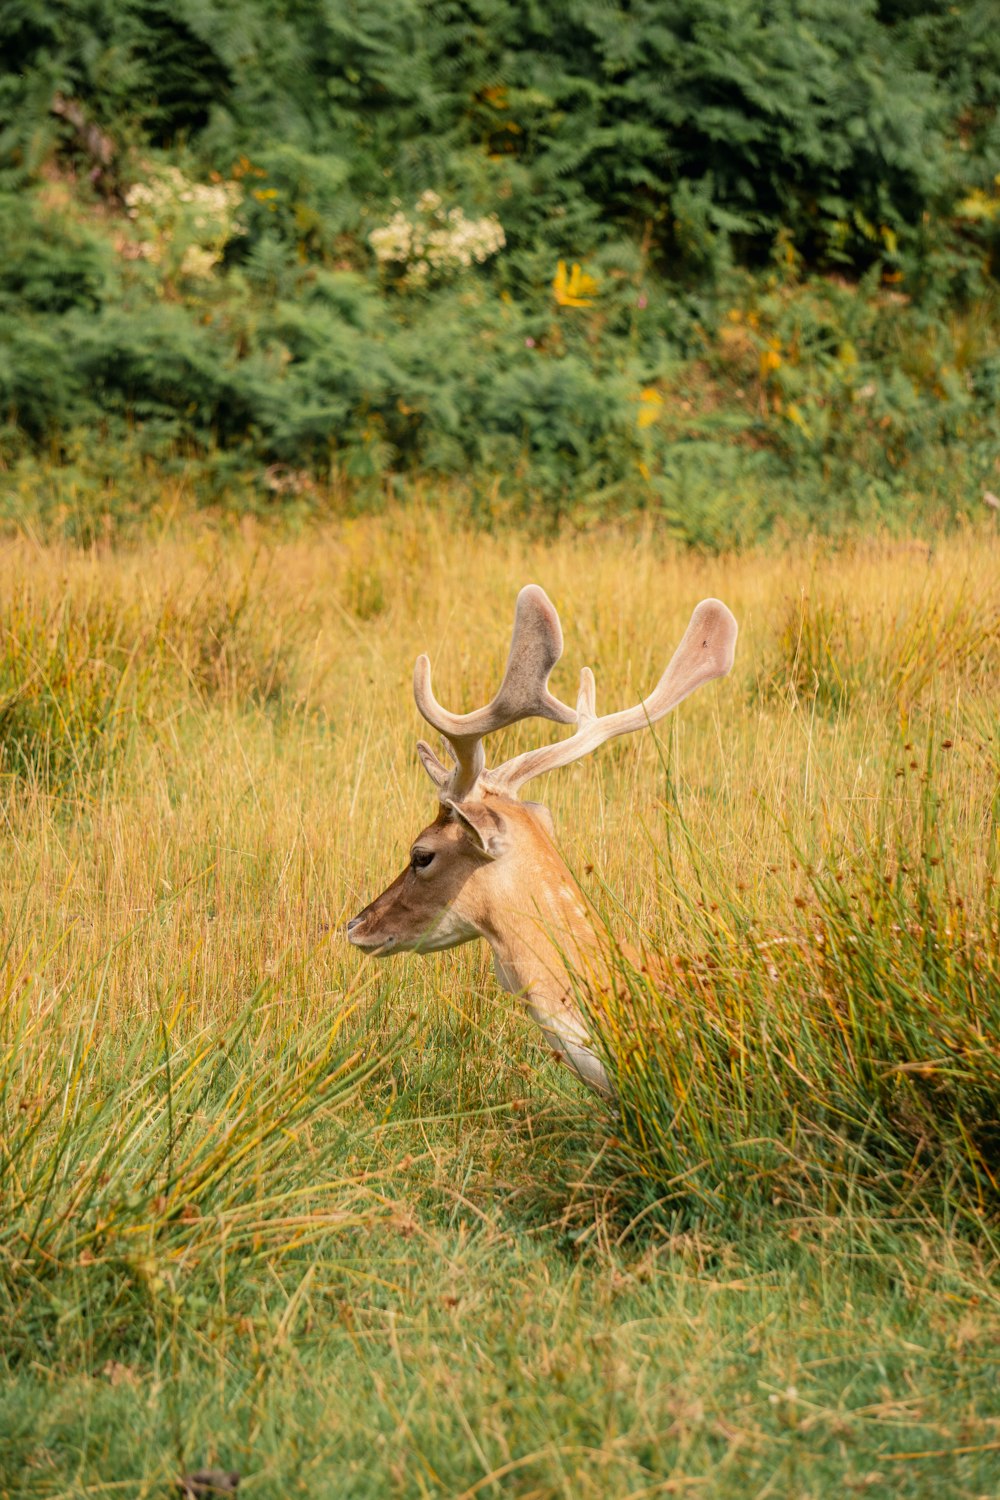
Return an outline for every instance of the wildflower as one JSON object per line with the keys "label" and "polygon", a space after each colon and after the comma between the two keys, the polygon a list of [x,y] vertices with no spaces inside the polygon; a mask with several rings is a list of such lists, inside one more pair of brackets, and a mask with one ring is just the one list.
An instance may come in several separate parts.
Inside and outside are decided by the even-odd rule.
{"label": "wildflower", "polygon": [[426,282],[432,274],[440,275],[482,264],[506,244],[504,231],[496,215],[489,215],[477,220],[468,219],[460,206],[444,211],[441,197],[430,189],[420,195],[412,217],[400,209],[384,224],[370,233],[369,240],[380,265],[400,265],[408,278],[416,282]]}
{"label": "wildflower", "polygon": [[565,261],[560,260],[552,283],[555,300],[560,306],[577,307],[587,307],[592,305],[593,294],[597,293],[598,285],[596,279],[583,271],[578,263],[574,263],[568,273]]}
{"label": "wildflower", "polygon": [[640,430],[650,427],[658,420],[663,403],[663,396],[653,386],[643,390],[640,395],[640,407],[637,419],[637,424]]}
{"label": "wildflower", "polygon": [[204,278],[210,276],[214,267],[221,258],[221,252],[193,244],[186,247],[180,265],[181,274],[194,278]]}
{"label": "wildflower", "polygon": [[770,373],[781,367],[782,357],[780,353],[780,340],[772,337],[768,342],[768,348],[761,353],[760,360],[761,379],[766,379]]}
{"label": "wildflower", "polygon": [[126,212],[143,235],[121,252],[130,258],[147,260],[154,264],[171,265],[187,276],[206,277],[221,259],[223,248],[235,236],[247,232],[235,215],[243,200],[243,190],[237,182],[225,182],[215,176],[210,183],[200,183],[190,179],[175,165],[147,166],[147,181],[132,184],[125,193]]}
{"label": "wildflower", "polygon": [[991,222],[1000,215],[1000,197],[990,195],[977,188],[973,190],[956,205],[956,211],[959,216],[967,220],[977,220]]}

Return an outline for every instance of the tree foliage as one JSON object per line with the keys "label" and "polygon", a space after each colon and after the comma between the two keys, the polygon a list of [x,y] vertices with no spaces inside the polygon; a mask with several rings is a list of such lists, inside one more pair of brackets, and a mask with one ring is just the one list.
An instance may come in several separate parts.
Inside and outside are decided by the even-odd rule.
{"label": "tree foliage", "polygon": [[581,0],[553,9],[520,0],[381,0],[377,7],[345,7],[336,0],[113,0],[71,0],[59,7],[11,0],[3,45],[3,147],[9,166],[33,169],[43,146],[72,132],[49,118],[50,90],[73,96],[117,139],[173,148],[181,142],[223,171],[228,155],[283,150],[345,161],[354,209],[475,177],[482,195],[504,194],[511,228],[532,244],[540,231],[576,253],[590,249],[611,223],[633,227],[649,220],[663,250],[698,251],[715,232],[734,236],[745,252],[763,254],[780,227],[817,257],[872,258],[865,223],[903,233],[989,161],[998,144],[996,108],[1000,86],[1000,32],[991,0],[842,3],[838,0],[637,0],[630,4]]}
{"label": "tree foliage", "polygon": [[[0,324],[0,394],[9,454],[100,416],[106,435],[139,421],[152,439],[241,448],[250,459],[344,468],[359,476],[411,464],[461,473],[476,465],[528,473],[559,507],[570,493],[661,483],[692,457],[673,453],[641,392],[666,390],[679,361],[701,358],[735,301],[747,302],[741,268],[756,269],[762,298],[820,275],[867,279],[868,297],[898,294],[925,314],[988,295],[1000,240],[1000,36],[992,0],[631,0],[577,0],[556,9],[524,0],[386,0],[364,8],[322,0],[7,0],[0,32]],[[779,431],[762,439],[776,459],[823,432],[823,462],[850,449],[857,423],[837,410],[837,379],[795,392],[788,358],[763,408]],[[376,251],[390,225],[410,223],[429,193],[440,206],[433,230],[495,223],[503,250],[464,264],[461,251],[439,253],[450,274],[428,280]],[[991,351],[974,348],[955,394],[967,426]],[[862,331],[835,341],[887,357],[877,307]],[[684,435],[718,457],[733,435],[715,431]],[[206,225],[205,199],[224,189],[235,209]],[[806,385],[823,341],[798,341]]]}

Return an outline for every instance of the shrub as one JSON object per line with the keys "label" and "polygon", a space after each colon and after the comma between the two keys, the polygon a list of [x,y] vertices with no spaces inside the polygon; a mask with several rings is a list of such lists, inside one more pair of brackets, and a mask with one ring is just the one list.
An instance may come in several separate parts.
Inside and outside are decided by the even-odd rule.
{"label": "shrub", "polygon": [[8,74],[0,81],[0,186],[0,228],[8,253],[0,274],[0,462],[15,462],[34,446],[67,453],[88,426],[99,443],[135,442],[166,463],[197,459],[214,495],[220,474],[279,464],[374,495],[399,471],[454,475],[542,522],[643,508],[657,513],[676,538],[712,549],[742,543],[779,524],[835,528],[885,517],[909,524],[963,517],[996,482],[996,259],[1000,206],[995,179],[1000,62],[989,0],[843,6],[835,0],[692,0],[611,8],[577,0],[558,18],[508,0],[473,16],[462,0],[432,9],[388,0],[358,18],[324,9],[289,17],[265,0],[205,7],[79,0],[53,14],[26,0],[7,35]]}

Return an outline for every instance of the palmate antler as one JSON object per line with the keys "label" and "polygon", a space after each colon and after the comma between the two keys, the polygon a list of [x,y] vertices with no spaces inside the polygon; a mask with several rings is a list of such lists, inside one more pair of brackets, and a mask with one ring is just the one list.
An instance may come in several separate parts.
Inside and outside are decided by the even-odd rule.
{"label": "palmate antler", "polygon": [[[705,599],[695,608],[686,632],[654,691],[636,707],[601,717],[596,714],[594,677],[589,667],[582,670],[576,711],[571,709],[548,692],[548,678],[562,651],[562,634],[557,613],[544,591],[537,585],[527,585],[518,596],[511,647],[501,688],[488,706],[462,716],[443,709],[432,693],[429,660],[425,655],[418,658],[414,674],[414,694],[420,714],[449,742],[457,766],[449,773],[426,743],[418,741],[418,753],[442,800],[466,800],[488,791],[514,796],[528,780],[581,758],[609,739],[656,723],[700,686],[728,672],[733,663],[737,630],[736,618],[720,600]],[[487,771],[481,741],[489,733],[529,717],[543,717],[559,723],[578,725],[574,734],[564,741],[523,753],[493,769]]]}

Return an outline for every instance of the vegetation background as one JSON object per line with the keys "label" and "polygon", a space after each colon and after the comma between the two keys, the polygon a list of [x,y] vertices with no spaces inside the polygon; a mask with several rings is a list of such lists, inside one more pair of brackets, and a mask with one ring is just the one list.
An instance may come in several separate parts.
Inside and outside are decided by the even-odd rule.
{"label": "vegetation background", "polygon": [[[668,0],[637,4],[292,0],[5,0],[0,33],[0,1497],[161,1496],[205,1465],[238,1472],[246,1496],[807,1497],[859,1494],[994,1500],[1000,1471],[1000,542],[1000,323],[1000,36],[994,1]],[[364,962],[339,939],[343,923],[397,870],[433,803],[413,755],[412,657],[429,648],[446,702],[484,702],[500,677],[515,591],[531,577],[551,590],[567,630],[560,695],[589,662],[608,707],[634,701],[654,682],[699,596],[724,596],[742,626],[736,669],[652,734],[613,744],[545,788],[568,859],[607,925],[665,958],[659,982],[621,960],[618,999],[593,1019],[620,1091],[612,1111],[555,1068],[474,947],[420,961]]]}
{"label": "vegetation background", "polygon": [[519,0],[385,0],[363,7],[307,0],[65,0],[59,6],[7,0],[0,35],[0,451],[6,468],[44,459],[37,506],[66,525],[65,507],[95,510],[110,475],[142,510],[142,463],[200,465],[199,495],[245,505],[310,504],[331,486],[360,507],[382,502],[416,472],[452,481],[478,520],[518,512],[540,522],[645,510],[679,539],[718,549],[802,524],[838,529],[853,522],[938,523],[967,515],[995,488],[1000,378],[995,295],[1000,223],[1000,43],[993,0],[774,0],[655,0],[619,5],[576,0],[551,12]]}

